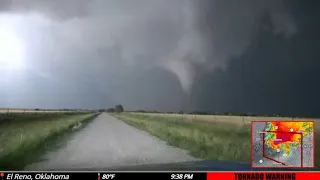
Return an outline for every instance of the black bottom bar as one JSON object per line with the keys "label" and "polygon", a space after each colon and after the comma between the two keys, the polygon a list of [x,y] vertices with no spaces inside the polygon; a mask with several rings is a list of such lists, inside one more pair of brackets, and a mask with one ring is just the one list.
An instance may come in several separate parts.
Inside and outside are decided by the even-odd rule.
{"label": "black bottom bar", "polygon": [[182,172],[184,173],[174,172],[176,173],[160,172],[135,172],[131,173],[127,172],[73,172],[62,172],[58,173],[54,172],[32,172],[28,173],[24,172],[5,172],[2,180],[76,180],[84,178],[87,180],[136,180],[148,178],[155,178],[163,180],[207,180],[206,173],[191,173],[193,172],[188,173]]}

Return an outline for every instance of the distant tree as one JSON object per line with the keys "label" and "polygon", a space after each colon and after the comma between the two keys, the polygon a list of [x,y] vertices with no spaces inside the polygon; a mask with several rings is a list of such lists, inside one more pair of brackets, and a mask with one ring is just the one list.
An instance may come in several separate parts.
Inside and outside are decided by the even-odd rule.
{"label": "distant tree", "polygon": [[179,114],[184,114],[184,112],[183,111],[179,111]]}
{"label": "distant tree", "polygon": [[115,112],[119,113],[124,111],[123,106],[119,104],[120,105],[116,105],[115,108]]}
{"label": "distant tree", "polygon": [[115,108],[110,108],[106,110],[108,111],[106,112],[115,112]]}

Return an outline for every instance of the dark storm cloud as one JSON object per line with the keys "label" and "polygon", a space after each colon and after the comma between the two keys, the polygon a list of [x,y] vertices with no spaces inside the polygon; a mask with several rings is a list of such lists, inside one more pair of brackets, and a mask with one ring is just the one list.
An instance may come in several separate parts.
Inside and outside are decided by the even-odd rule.
{"label": "dark storm cloud", "polygon": [[258,28],[250,45],[242,55],[231,59],[227,68],[223,71],[216,71],[203,74],[196,86],[201,87],[194,89],[193,95],[194,105],[194,109],[204,109],[208,111],[225,112],[246,112],[266,114],[269,113],[278,113],[283,115],[312,116],[319,116],[319,112],[317,109],[317,103],[320,99],[319,95],[320,85],[314,82],[319,82],[320,72],[319,52],[318,51],[320,36],[318,32],[320,27],[316,17],[319,17],[319,3],[292,1],[292,14],[291,18],[295,20],[296,27],[300,29],[294,36],[288,39],[285,35],[279,34],[274,35],[274,31],[270,30],[274,24],[269,16],[264,16],[259,23]]}
{"label": "dark storm cloud", "polygon": [[[215,82],[226,82],[242,85],[237,78],[239,69],[234,68],[234,63],[248,62],[242,58],[258,43],[256,39],[262,29],[268,29],[271,37],[283,37],[285,41],[289,41],[299,33],[300,29],[293,16],[294,4],[277,0],[265,1],[261,0],[227,1],[212,0],[192,1],[124,0],[120,1],[110,0],[106,1],[90,0],[51,1],[47,0],[0,1],[0,7],[8,23],[13,27],[26,44],[28,70],[19,82],[33,81],[23,85],[23,89],[11,91],[21,95],[15,99],[23,99],[24,104],[32,104],[63,106],[108,106],[115,103],[122,103],[128,107],[138,109],[178,110],[187,106],[186,102],[193,103],[194,108],[212,106],[212,100],[208,97],[218,97],[222,101],[214,106],[228,107],[229,102],[222,103],[231,96],[221,92],[229,92],[221,86],[216,87]],[[0,92],[6,92],[7,106],[13,97],[7,94],[16,87],[10,84]],[[261,19],[265,16],[269,18],[271,26],[261,25]],[[255,61],[248,63],[248,67],[263,60],[257,56]],[[289,63],[283,58],[278,58],[279,63]],[[29,93],[35,95],[28,98],[23,97]],[[212,90],[212,96],[207,93],[208,89]],[[250,82],[250,77],[246,77],[246,81]]]}
{"label": "dark storm cloud", "polygon": [[[285,33],[291,36],[295,31],[295,26],[281,1],[256,1],[248,0],[241,2],[233,0],[229,1],[158,1],[154,0],[120,1],[38,1],[30,0],[22,1],[14,0],[7,9],[16,12],[36,12],[43,16],[55,21],[55,25],[53,25],[60,37],[54,37],[56,42],[60,40],[62,45],[71,47],[61,54],[79,54],[73,51],[85,51],[85,55],[97,60],[93,56],[101,49],[106,49],[115,42],[123,49],[124,63],[139,62],[138,56],[147,59],[147,64],[156,65],[169,70],[176,74],[185,91],[189,91],[196,75],[195,66],[214,68],[225,66],[229,58],[241,54],[251,42],[251,37],[256,31],[256,25],[263,12],[268,12],[273,20],[275,33]],[[79,57],[70,57],[74,61],[78,61]],[[209,22],[211,29],[204,29]],[[212,13],[208,20],[207,13]],[[207,37],[212,38],[208,42]]]}

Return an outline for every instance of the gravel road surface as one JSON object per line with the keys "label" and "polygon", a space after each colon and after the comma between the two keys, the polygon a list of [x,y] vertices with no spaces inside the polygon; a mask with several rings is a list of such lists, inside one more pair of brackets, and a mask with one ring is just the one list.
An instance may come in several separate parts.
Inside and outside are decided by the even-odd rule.
{"label": "gravel road surface", "polygon": [[57,149],[52,150],[44,154],[43,161],[32,164],[26,167],[26,170],[59,170],[89,168],[107,168],[137,165],[148,164],[156,164],[171,163],[197,160],[196,158],[192,157],[184,150],[172,147],[143,131],[137,129],[105,113],[104,112],[84,128],[73,134],[64,145]]}

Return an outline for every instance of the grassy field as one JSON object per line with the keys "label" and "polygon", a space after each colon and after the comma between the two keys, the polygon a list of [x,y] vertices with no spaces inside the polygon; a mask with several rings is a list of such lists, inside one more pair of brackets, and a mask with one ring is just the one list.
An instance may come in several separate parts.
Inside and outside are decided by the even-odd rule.
{"label": "grassy field", "polygon": [[183,114],[178,114],[158,113],[137,113],[133,112],[135,113],[128,113],[131,114],[136,114],[152,116],[169,117],[173,117],[182,119],[193,120],[201,121],[218,122],[228,123],[235,124],[249,124],[254,120],[259,120],[274,121],[278,120],[285,121],[292,121],[311,120],[315,120],[320,126],[320,119],[301,118],[283,117],[273,117],[253,116],[235,116],[215,115],[203,115]]}
{"label": "grassy field", "polygon": [[76,112],[72,113],[68,113],[56,113],[44,114],[46,113],[32,114],[13,113],[5,114],[0,114],[0,169],[5,170],[21,170],[26,165],[36,160],[43,151],[50,146],[50,142],[54,141],[61,135],[68,131],[75,123],[88,121],[96,115],[92,113],[82,113]]}
{"label": "grassy field", "polygon": [[[113,115],[129,124],[147,132],[154,136],[155,136],[173,146],[188,150],[193,156],[208,160],[214,160],[240,162],[251,162],[250,153],[251,142],[250,141],[250,122],[253,120],[279,120],[298,121],[298,119],[278,117],[252,117],[230,116],[198,115],[167,114],[153,113],[124,113]],[[317,169],[320,169],[320,149],[316,152],[316,157],[315,161]],[[316,138],[316,144],[320,143],[319,138]],[[320,121],[315,120],[317,128]]]}

